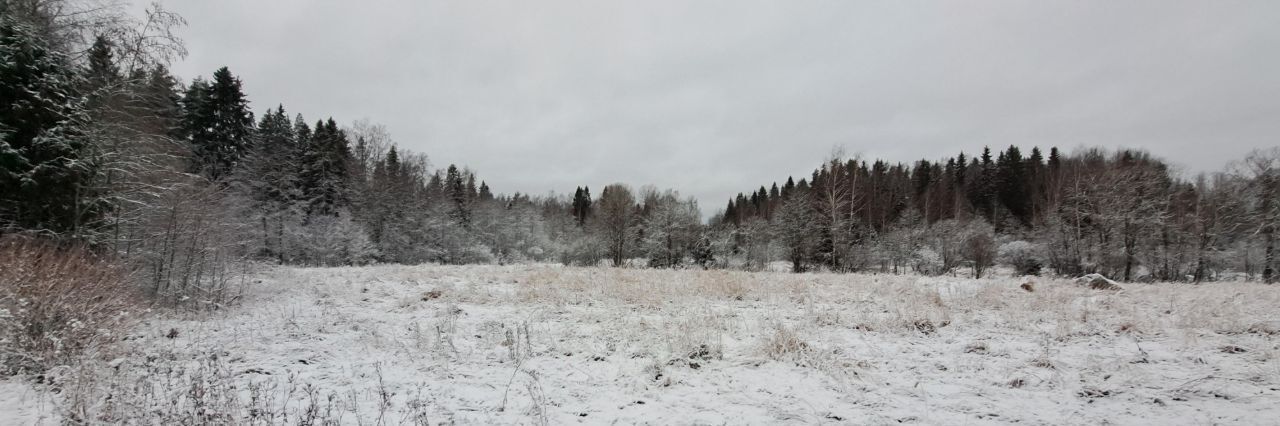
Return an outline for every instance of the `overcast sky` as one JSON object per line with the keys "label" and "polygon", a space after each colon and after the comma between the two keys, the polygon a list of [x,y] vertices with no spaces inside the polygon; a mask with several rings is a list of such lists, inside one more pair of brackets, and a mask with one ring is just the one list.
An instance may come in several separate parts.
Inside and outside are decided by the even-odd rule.
{"label": "overcast sky", "polygon": [[1143,147],[1191,171],[1216,170],[1254,148],[1280,145],[1280,1],[781,1],[482,1],[169,0],[162,3],[190,20],[183,34],[191,53],[174,71],[188,79],[225,65],[242,78],[256,114],[279,103],[311,120],[331,116],[345,124],[364,117],[387,126],[399,146],[427,154],[437,168],[454,162],[471,168],[497,192],[571,193],[576,185],[590,185],[595,193],[609,182],[669,187],[699,199],[705,215],[721,208],[731,195],[791,175],[806,175],[839,145],[849,154],[906,162],[980,150],[983,145]]}

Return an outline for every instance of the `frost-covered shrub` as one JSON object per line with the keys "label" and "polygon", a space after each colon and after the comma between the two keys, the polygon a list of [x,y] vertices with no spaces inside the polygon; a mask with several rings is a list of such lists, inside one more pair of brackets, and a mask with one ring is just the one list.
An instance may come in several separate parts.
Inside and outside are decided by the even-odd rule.
{"label": "frost-covered shrub", "polygon": [[472,244],[463,246],[451,253],[452,263],[459,264],[490,264],[496,262],[496,258],[489,247],[479,243]]}
{"label": "frost-covered shrub", "polygon": [[947,272],[945,264],[941,255],[938,252],[926,247],[916,250],[912,259],[912,265],[916,272],[926,275],[940,275]]}
{"label": "frost-covered shrub", "polygon": [[1006,242],[1000,246],[998,250],[998,256],[1000,263],[1013,267],[1020,275],[1039,275],[1043,265],[1043,250],[1041,246],[1033,243],[1021,240]]}
{"label": "frost-covered shrub", "polygon": [[561,253],[561,263],[574,266],[597,266],[605,257],[605,250],[603,242],[596,238],[586,235],[579,235],[568,243],[564,250]]}
{"label": "frost-covered shrub", "polygon": [[981,278],[983,272],[993,264],[997,255],[997,249],[994,238],[994,232],[989,225],[981,221],[974,221],[966,228],[966,234],[961,251],[963,258],[968,261],[973,270],[975,278]]}
{"label": "frost-covered shrub", "polygon": [[86,349],[101,343],[115,340],[131,316],[142,310],[135,287],[128,282],[126,270],[116,263],[100,258],[86,248],[75,246],[63,246],[50,241],[20,236],[8,236],[0,240],[0,357],[6,374],[39,372],[69,360]]}

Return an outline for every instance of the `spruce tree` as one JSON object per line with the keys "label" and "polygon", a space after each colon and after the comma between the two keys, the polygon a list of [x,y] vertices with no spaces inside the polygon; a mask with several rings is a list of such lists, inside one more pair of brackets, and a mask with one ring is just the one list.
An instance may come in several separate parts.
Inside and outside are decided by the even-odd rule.
{"label": "spruce tree", "polygon": [[7,19],[0,19],[0,100],[0,168],[0,228],[15,227],[59,233],[81,234],[83,225],[99,215],[104,206],[86,183],[93,174],[94,164],[81,156],[88,143],[79,128],[87,121],[84,99],[78,94],[83,82],[63,54],[49,47],[28,27]]}
{"label": "spruce tree", "polygon": [[980,160],[974,159],[970,166],[972,176],[967,179],[970,184],[967,189],[969,199],[975,210],[990,222],[994,219],[995,211],[995,204],[997,199],[996,170],[989,147],[984,147]]}
{"label": "spruce tree", "polygon": [[97,108],[108,95],[108,92],[121,82],[122,78],[119,68],[115,62],[112,42],[99,34],[87,53],[89,66],[86,72],[85,85],[85,92],[89,97],[90,108]]}
{"label": "spruce tree", "polygon": [[300,154],[293,124],[281,106],[274,110],[268,110],[262,117],[256,130],[253,154],[246,159],[244,179],[258,201],[271,205],[273,211],[282,210],[285,205],[295,198],[297,175],[295,171],[298,167],[297,162]]}
{"label": "spruce tree", "polygon": [[285,256],[283,248],[285,222],[293,202],[300,197],[298,175],[300,154],[293,124],[281,105],[276,110],[269,110],[263,115],[255,133],[252,153],[246,156],[237,174],[239,185],[247,192],[261,223],[262,230],[264,255],[285,262]]}
{"label": "spruce tree", "polygon": [[1027,184],[1026,165],[1019,149],[1015,146],[1011,146],[1001,154],[996,166],[996,181],[998,198],[1003,206],[1017,219],[1022,223],[1028,225],[1030,224],[1030,201],[1028,197]]}
{"label": "spruce tree", "polygon": [[582,216],[580,220],[580,224],[585,224],[585,221],[592,215],[593,201],[589,187],[590,186],[583,186]]}
{"label": "spruce tree", "polygon": [[241,81],[232,75],[227,67],[215,71],[211,83],[198,79],[192,83],[183,100],[183,123],[194,154],[192,169],[212,180],[217,181],[229,176],[249,149],[253,127],[253,116],[241,87]]}
{"label": "spruce tree", "polygon": [[350,157],[348,142],[344,132],[338,128],[335,121],[331,118],[326,122],[317,122],[303,155],[303,163],[300,184],[302,196],[306,203],[307,213],[312,216],[319,215],[335,216],[348,205],[348,180]]}
{"label": "spruce tree", "polygon": [[446,171],[445,184],[445,189],[449,200],[452,204],[450,214],[456,223],[466,228],[470,228],[471,214],[469,202],[470,198],[469,192],[462,173],[455,165],[451,164]]}
{"label": "spruce tree", "polygon": [[165,66],[158,65],[146,72],[145,81],[134,81],[142,85],[137,91],[140,107],[157,120],[155,121],[161,128],[153,129],[155,134],[182,139],[180,129],[181,111],[180,106],[182,97],[179,93],[180,85],[177,78],[173,76]]}
{"label": "spruce tree", "polygon": [[796,187],[796,183],[794,182],[793,178],[789,176],[786,181],[781,190],[781,196],[785,199],[789,199]]}
{"label": "spruce tree", "polygon": [[446,196],[447,191],[444,180],[439,171],[435,171],[429,179],[426,186],[426,196],[429,202],[437,202],[443,200]]}
{"label": "spruce tree", "polygon": [[577,187],[575,191],[574,199],[572,205],[573,215],[578,226],[582,227],[589,216],[592,202],[589,190],[589,187]]}

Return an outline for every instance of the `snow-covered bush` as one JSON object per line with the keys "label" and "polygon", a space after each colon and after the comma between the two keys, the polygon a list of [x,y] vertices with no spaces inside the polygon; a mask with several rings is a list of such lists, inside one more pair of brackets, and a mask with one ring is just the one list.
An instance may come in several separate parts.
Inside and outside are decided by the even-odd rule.
{"label": "snow-covered bush", "polygon": [[912,259],[912,266],[917,273],[928,275],[940,275],[947,272],[942,256],[937,252],[929,248],[926,247],[916,250]]}
{"label": "snow-covered bush", "polygon": [[1043,263],[1043,249],[1040,245],[1021,240],[1015,240],[1000,245],[998,252],[998,258],[1000,263],[1013,267],[1018,274],[1025,275],[1039,275],[1041,271]]}
{"label": "snow-covered bush", "polygon": [[962,264],[964,259],[963,252],[966,238],[971,234],[969,226],[955,219],[948,219],[932,223],[922,234],[921,243],[936,255],[940,265],[932,272],[917,271],[928,274],[939,275],[949,273]]}
{"label": "snow-covered bush", "polygon": [[86,248],[75,246],[62,246],[54,242],[22,236],[8,236],[0,240],[0,359],[4,373],[13,374],[40,372],[71,359],[84,350],[99,344],[115,340],[131,316],[142,310],[136,288],[128,282],[125,268],[108,260],[100,258]]}
{"label": "snow-covered bush", "polygon": [[997,249],[994,237],[994,229],[984,221],[971,221],[964,229],[964,238],[961,250],[961,255],[969,264],[972,268],[976,278],[981,278],[984,271],[995,263],[997,255]]}
{"label": "snow-covered bush", "polygon": [[606,256],[604,244],[600,239],[583,233],[571,236],[571,240],[566,245],[560,256],[561,263],[574,266],[597,266]]}
{"label": "snow-covered bush", "polygon": [[490,248],[480,243],[475,243],[466,245],[460,247],[451,253],[452,263],[459,264],[490,264],[495,263],[497,259]]}

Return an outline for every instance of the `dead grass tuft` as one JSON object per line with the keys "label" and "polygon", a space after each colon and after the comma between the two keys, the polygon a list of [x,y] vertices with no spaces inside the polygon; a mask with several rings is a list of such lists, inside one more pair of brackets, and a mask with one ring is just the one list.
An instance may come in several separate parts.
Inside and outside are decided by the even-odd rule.
{"label": "dead grass tuft", "polygon": [[767,334],[764,338],[762,344],[764,354],[770,359],[777,361],[794,361],[805,356],[810,350],[810,346],[796,334],[794,330],[781,324],[775,324],[771,333]]}

